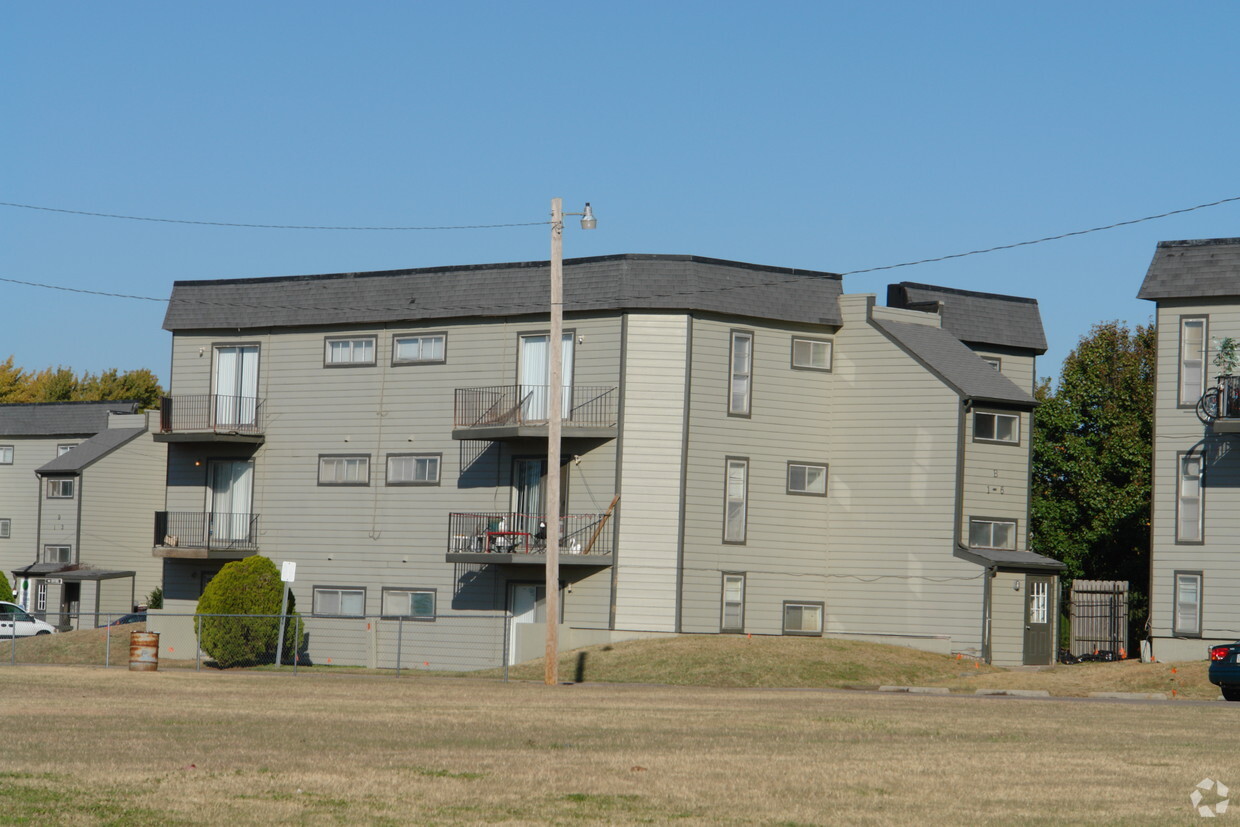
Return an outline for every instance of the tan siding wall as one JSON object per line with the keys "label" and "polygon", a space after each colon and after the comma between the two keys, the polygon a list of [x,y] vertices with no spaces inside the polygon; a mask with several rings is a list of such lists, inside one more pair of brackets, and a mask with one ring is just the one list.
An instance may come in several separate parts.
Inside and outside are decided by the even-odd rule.
{"label": "tan siding wall", "polygon": [[[991,663],[997,666],[1020,666],[1023,662],[1024,638],[1025,586],[1025,573],[1000,572],[991,581],[992,595],[991,614]],[[1014,588],[1018,583],[1021,589]]]}
{"label": "tan siding wall", "polygon": [[6,577],[12,580],[12,570],[31,564],[38,555],[37,541],[39,522],[39,502],[44,494],[34,470],[56,458],[56,445],[82,440],[55,439],[0,436],[0,445],[11,445],[14,449],[14,461],[12,465],[0,465],[0,518],[11,519],[11,538],[0,540],[0,564]]}
{"label": "tan siding wall", "polygon": [[[1016,549],[1028,548],[1028,526],[1030,439],[1030,414],[1020,412],[1020,444],[1002,444],[973,441],[974,415],[965,416],[966,433],[963,513],[961,520],[961,537],[966,544],[969,539],[969,517],[996,518],[1002,520],[1014,520],[1017,525]],[[979,407],[975,410],[1012,414],[1016,412]]]}

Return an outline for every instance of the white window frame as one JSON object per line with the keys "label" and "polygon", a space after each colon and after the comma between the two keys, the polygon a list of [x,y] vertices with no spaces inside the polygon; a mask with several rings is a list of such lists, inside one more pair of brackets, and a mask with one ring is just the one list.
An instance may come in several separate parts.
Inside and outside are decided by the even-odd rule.
{"label": "white window frame", "polygon": [[[73,548],[71,545],[63,544],[48,544],[43,547],[42,561],[45,563],[64,564],[68,565],[75,562]],[[54,559],[52,554],[53,550],[57,551]]]}
{"label": "white window frame", "polygon": [[747,539],[747,500],[749,460],[743,457],[727,457],[725,461],[723,535],[722,539],[724,543],[735,544],[745,544]]}
{"label": "white window frame", "polygon": [[[1206,377],[1206,358],[1208,343],[1208,316],[1181,316],[1180,321],[1178,403],[1179,407],[1195,407],[1204,392]],[[1189,328],[1200,328],[1200,343],[1190,341]]]}
{"label": "white window frame", "polygon": [[[386,486],[440,486],[442,464],[442,454],[434,453],[399,453],[386,455]],[[407,478],[394,474],[394,468],[405,465],[407,460],[412,462],[411,474]]]}
{"label": "white window frame", "polygon": [[[366,588],[362,587],[314,586],[312,593],[312,616],[335,617],[365,617]],[[356,603],[356,611],[352,610]]]}
{"label": "white window frame", "polygon": [[[753,376],[754,336],[752,331],[740,330],[732,330],[730,334],[728,400],[728,416],[751,417],[752,406]],[[738,345],[741,341],[745,343],[743,353],[739,352]]]}
{"label": "white window frame", "polygon": [[46,613],[48,584],[45,579],[40,578],[35,581],[35,611],[39,613]]}
{"label": "white window frame", "polygon": [[57,457],[62,456],[77,446],[77,444],[58,444],[57,446],[56,453]]}
{"label": "white window frame", "polygon": [[14,445],[0,445],[0,465],[12,465],[14,462]]}
{"label": "white window frame", "polygon": [[[833,340],[794,336],[791,340],[790,365],[792,369],[825,372],[831,372],[833,363]],[[814,358],[816,353],[823,353],[824,358],[818,360]],[[806,361],[805,356],[810,357]]]}
{"label": "white window frame", "polygon": [[48,499],[71,499],[74,497],[76,488],[74,478],[64,478],[56,477],[54,478],[47,478],[46,495]]}
{"label": "white window frame", "polygon": [[[319,454],[318,475],[318,486],[370,486],[370,456],[366,454]],[[361,468],[359,472],[353,473],[350,468]]]}
{"label": "white window frame", "polygon": [[[1180,637],[1202,637],[1203,573],[1199,571],[1174,571],[1173,635]],[[1186,599],[1190,594],[1193,600]]]}
{"label": "white window frame", "polygon": [[[782,631],[784,635],[797,636],[823,636],[823,620],[826,608],[822,602],[810,601],[783,601],[783,621]],[[792,629],[789,624],[790,616],[790,610],[797,610],[801,623],[802,629]],[[806,610],[810,610],[810,615],[816,617],[816,628],[807,629],[803,628],[806,614]]]}
{"label": "white window frame", "polygon": [[376,365],[377,337],[373,335],[345,336],[325,337],[324,346],[324,367],[355,367]]}
{"label": "white window frame", "polygon": [[[422,622],[432,622],[436,619],[437,607],[437,591],[432,588],[390,588],[384,587],[382,591],[382,617],[392,619],[400,618]],[[415,610],[415,600],[420,597],[424,599],[429,598],[429,612]]]}
{"label": "white window frame", "polygon": [[[787,461],[786,493],[792,495],[826,497],[828,492],[828,480],[829,464],[824,462],[811,462]],[[811,471],[820,471],[819,484],[810,482]]]}
{"label": "white window frame", "polygon": [[[1019,445],[1021,440],[1020,415],[1000,412],[975,410],[973,416],[973,441],[978,442]],[[1010,438],[1000,436],[1000,420],[1011,421]],[[989,422],[989,429],[983,426],[983,422]],[[989,430],[989,436],[982,432]]]}
{"label": "white window frame", "polygon": [[[1018,521],[1013,519],[978,517],[969,517],[969,547],[999,550],[1015,550],[1017,545]],[[995,538],[996,526],[1010,526],[1010,543],[997,544]],[[976,530],[984,527],[987,529],[987,537],[983,540],[979,540]]]}
{"label": "white window frame", "polygon": [[0,518],[0,539],[11,539],[11,518]]}
{"label": "white window frame", "polygon": [[1002,372],[1002,363],[1000,357],[983,356],[979,356],[982,360],[999,372]]}
{"label": "white window frame", "polygon": [[1204,457],[1197,453],[1178,453],[1177,457],[1176,544],[1200,544],[1204,542]]}
{"label": "white window frame", "polygon": [[[405,334],[397,334],[393,336],[392,353],[392,365],[441,364],[446,362],[446,344],[447,332],[433,332],[431,333]],[[402,346],[412,346],[416,341],[416,356],[401,356]]]}
{"label": "white window frame", "polygon": [[[721,609],[720,632],[725,633],[743,633],[745,626],[745,588],[746,574],[742,572],[722,572],[721,591]],[[737,620],[732,625],[728,625],[731,619]]]}

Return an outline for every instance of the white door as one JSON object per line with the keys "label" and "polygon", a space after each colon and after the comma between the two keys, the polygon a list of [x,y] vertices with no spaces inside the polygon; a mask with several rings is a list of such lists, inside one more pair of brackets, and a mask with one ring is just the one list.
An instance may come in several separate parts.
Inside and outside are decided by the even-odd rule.
{"label": "white door", "polygon": [[[548,390],[550,381],[549,354],[548,346],[549,334],[530,334],[520,336],[520,353],[518,369],[518,381],[521,404],[522,417],[525,422],[541,422],[547,419]],[[571,411],[573,374],[573,352],[574,342],[572,334],[564,334],[562,341],[563,418],[568,419]]]}
{"label": "white door", "polygon": [[215,404],[215,425],[218,429],[256,424],[258,385],[258,365],[259,349],[257,345],[239,346],[219,346],[215,348],[215,373],[214,382]]}
{"label": "white door", "polygon": [[209,498],[208,540],[216,542],[251,541],[250,533],[253,478],[253,463],[248,461],[220,460],[210,462],[208,494]]}
{"label": "white door", "polygon": [[509,631],[508,656],[508,664],[517,663],[517,629],[519,624],[545,623],[545,586],[529,583],[510,583],[509,602],[511,617]]}

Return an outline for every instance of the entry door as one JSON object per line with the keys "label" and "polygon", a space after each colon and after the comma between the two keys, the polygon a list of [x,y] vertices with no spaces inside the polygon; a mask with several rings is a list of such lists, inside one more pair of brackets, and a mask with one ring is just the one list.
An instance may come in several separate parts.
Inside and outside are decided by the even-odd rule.
{"label": "entry door", "polygon": [[[550,338],[549,334],[529,334],[520,336],[520,350],[518,366],[518,382],[521,399],[522,417],[525,422],[540,422],[547,420],[548,406],[548,391],[550,383],[549,352],[548,345]],[[563,403],[562,417],[566,420],[570,418],[572,399],[574,338],[572,334],[564,334],[562,341],[562,367]]]}
{"label": "entry door", "polygon": [[213,544],[226,544],[236,541],[250,541],[250,535],[253,477],[253,463],[241,460],[216,460],[209,463],[209,498],[207,540]]}
{"label": "entry door", "polygon": [[258,387],[258,363],[259,349],[257,345],[219,346],[215,348],[215,370],[214,383],[215,403],[215,427],[224,429],[251,426],[256,423]]}
{"label": "entry door", "polygon": [[546,616],[545,599],[546,593],[545,586],[531,583],[511,583],[509,587],[509,608],[511,615],[508,648],[508,664],[517,663],[516,641],[518,624],[544,623]]}
{"label": "entry door", "polygon": [[1052,598],[1052,589],[1053,577],[1026,575],[1025,586],[1025,612],[1026,624],[1024,636],[1024,653],[1023,664],[1028,665],[1046,665],[1052,663],[1052,636],[1055,607]]}
{"label": "entry door", "polygon": [[[79,619],[81,586],[81,582],[66,582],[63,586],[61,596],[61,628],[67,623],[75,629],[80,628]],[[23,623],[19,620],[17,627],[19,636],[23,634]],[[33,634],[33,623],[28,624],[30,631],[24,634]]]}

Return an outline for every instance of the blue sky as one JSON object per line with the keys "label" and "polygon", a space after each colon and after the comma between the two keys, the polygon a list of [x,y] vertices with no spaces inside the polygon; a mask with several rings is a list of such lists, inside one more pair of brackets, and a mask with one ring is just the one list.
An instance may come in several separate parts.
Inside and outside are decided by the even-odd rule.
{"label": "blue sky", "polygon": [[[803,2],[521,3],[298,2],[182,4],[119,2],[13,3],[0,8],[4,172],[0,201],[86,211],[205,221],[270,224],[444,226],[544,221],[554,195],[573,211],[592,201],[600,229],[565,231],[565,254],[682,253],[839,273],[1029,240],[1239,196],[1236,31],[1240,30],[1240,4]],[[118,220],[0,207],[0,278],[163,298],[174,280],[340,272],[548,258],[546,226],[414,232],[343,232],[225,228]],[[887,283],[903,280],[1037,297],[1051,345],[1038,373],[1051,376],[1089,325],[1106,319],[1146,322],[1152,306],[1134,298],[1158,239],[1240,236],[1240,202],[1016,250],[845,278],[845,291],[885,293]],[[91,296],[0,282],[0,354],[30,369],[62,364],[79,371],[149,367],[166,380],[170,341],[158,302]]]}

